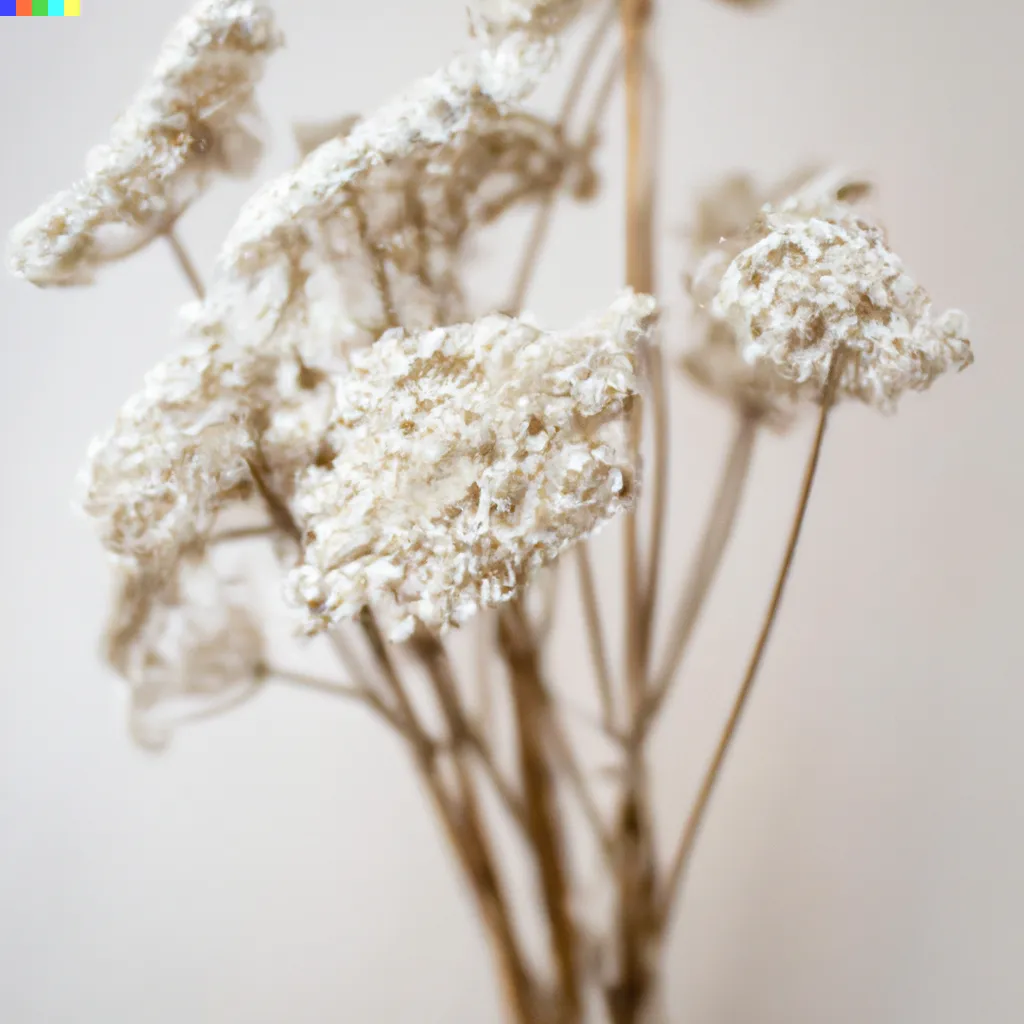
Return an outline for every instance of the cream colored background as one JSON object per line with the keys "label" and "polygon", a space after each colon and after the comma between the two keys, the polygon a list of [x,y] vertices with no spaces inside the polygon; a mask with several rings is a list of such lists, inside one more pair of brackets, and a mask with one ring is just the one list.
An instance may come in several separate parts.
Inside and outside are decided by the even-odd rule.
{"label": "cream colored background", "polygon": [[[1023,729],[1024,514],[1021,314],[1021,11],[1011,0],[787,0],[754,17],[702,0],[664,0],[657,37],[666,78],[662,293],[677,301],[681,227],[696,189],[727,170],[753,166],[771,180],[810,158],[837,159],[876,178],[894,242],[940,303],[971,311],[978,364],[887,419],[853,406],[837,414],[791,589],[761,681],[708,824],[667,968],[672,1019],[698,1024],[1009,1024],[1024,1018]],[[83,447],[166,348],[170,317],[187,294],[166,252],[157,248],[104,275],[95,290],[46,293],[0,278],[0,567],[0,1019],[11,1024],[317,1024],[329,1020],[471,1024],[495,1019],[489,960],[409,770],[390,739],[357,710],[300,694],[273,691],[231,716],[182,733],[162,759],[135,750],[124,732],[121,690],[95,659],[107,576],[96,542],[68,508]],[[173,4],[91,0],[80,19],[0,20],[0,225],[9,226],[71,177],[139,80],[175,12]],[[369,108],[462,45],[463,13],[459,2],[278,2],[290,47],[272,63],[263,92],[276,145],[261,174],[287,165],[287,121]],[[806,423],[788,439],[763,444],[742,524],[687,667],[685,689],[659,739],[660,814],[676,827],[748,652],[780,551],[810,430]],[[601,207],[563,213],[533,309],[556,324],[603,304],[619,281],[620,207],[612,197]],[[671,582],[682,574],[729,425],[723,409],[681,391],[674,411]],[[182,230],[206,269],[247,188],[219,186]],[[483,299],[498,298],[502,252],[484,248]],[[563,638],[557,664],[566,676],[582,663],[582,652]],[[615,158],[605,162],[607,198],[622,186]]]}

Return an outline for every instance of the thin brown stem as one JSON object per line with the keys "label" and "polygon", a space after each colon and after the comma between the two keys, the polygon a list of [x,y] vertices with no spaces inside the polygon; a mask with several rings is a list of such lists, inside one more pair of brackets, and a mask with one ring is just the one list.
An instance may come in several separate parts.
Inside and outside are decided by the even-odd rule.
{"label": "thin brown stem", "polygon": [[647,350],[648,381],[653,425],[653,441],[651,513],[651,538],[646,570],[646,586],[641,602],[640,642],[644,655],[645,670],[649,672],[650,654],[660,581],[670,470],[670,438],[668,401],[664,378],[664,361],[660,346],[654,343]]}
{"label": "thin brown stem", "polygon": [[616,0],[605,1],[605,9],[593,28],[582,49],[571,80],[563,99],[558,116],[559,123],[564,125],[571,117],[578,103],[588,76],[601,48],[609,34],[616,20]]}
{"label": "thin brown stem", "polygon": [[[647,790],[646,768],[642,744],[633,741],[626,748],[625,787],[617,823],[618,974],[605,996],[613,1024],[635,1024],[643,1012],[650,989],[652,967],[650,961],[654,869],[652,828]],[[654,166],[649,152],[653,134],[647,115],[648,54],[647,39],[652,5],[650,0],[619,0],[622,35],[626,125],[626,283],[638,292],[651,293],[654,287],[653,214]],[[631,729],[643,707],[650,645],[646,641],[644,592],[637,511],[625,515],[624,558],[625,622],[625,674]],[[638,462],[643,432],[644,402],[638,395],[629,414],[629,443],[634,460]]]}
{"label": "thin brown stem", "polygon": [[669,632],[669,646],[660,669],[656,675],[637,727],[643,734],[659,713],[673,683],[718,570],[735,523],[747,480],[759,423],[759,419],[741,412],[698,548],[697,557],[680,595]]}
{"label": "thin brown stem", "polygon": [[[651,0],[620,0],[620,18],[622,29],[627,141],[626,164],[626,190],[625,261],[626,283],[637,292],[651,293],[654,286],[653,250],[653,166],[647,151],[651,136],[646,117],[646,99],[647,63],[646,38],[651,12]],[[635,510],[626,516],[625,570],[626,608],[626,677],[633,711],[640,707],[646,672],[646,657],[643,623],[643,605],[638,520]],[[643,432],[644,402],[637,397],[630,414],[630,443],[633,454],[638,457]]]}
{"label": "thin brown stem", "polygon": [[201,300],[205,297],[205,289],[195,264],[179,238],[173,225],[163,233],[175,259],[197,298]]}
{"label": "thin brown stem", "polygon": [[595,93],[594,99],[580,136],[579,149],[584,153],[589,152],[597,145],[603,120],[616,85],[620,82],[622,75],[622,52],[616,52],[605,72]]}
{"label": "thin brown stem", "polygon": [[667,926],[712,796],[744,711],[748,703],[781,603],[794,560],[816,475],[829,416],[846,359],[846,352],[842,348],[833,355],[822,399],[814,441],[806,465],[799,497],[783,558],[759,635],[726,723],[700,787],[666,876],[659,925],[662,933]]}
{"label": "thin brown stem", "polygon": [[611,664],[608,655],[588,544],[584,542],[576,546],[575,551],[587,637],[594,667],[604,727],[610,734],[616,730],[617,722]]}
{"label": "thin brown stem", "polygon": [[402,735],[408,735],[408,727],[378,695],[368,688],[339,682],[296,671],[270,667],[266,674],[268,678],[294,686],[330,696],[336,696],[362,703],[384,720],[390,726]]}
{"label": "thin brown stem", "polygon": [[[504,308],[509,315],[516,315],[522,310],[536,271],[541,253],[551,225],[557,194],[555,190],[550,190],[544,197],[535,213],[510,294]],[[615,20],[615,3],[608,3],[605,11],[585,43],[559,110],[557,122],[564,134],[581,96],[586,80],[600,50]]]}
{"label": "thin brown stem", "polygon": [[[670,452],[669,394],[666,386],[664,356],[660,345],[655,342],[646,347],[646,372],[652,418],[652,436],[651,535],[646,567],[646,590],[642,605],[641,642],[645,657],[645,668],[650,671],[651,647],[659,593],[671,467]],[[652,234],[649,245],[653,251],[653,206],[656,193],[662,118],[663,92],[660,73],[653,61],[648,60],[645,65],[647,94],[646,113],[647,144],[645,148],[647,163],[645,178],[647,185],[646,213]]]}
{"label": "thin brown stem", "polygon": [[446,834],[470,884],[492,943],[511,1021],[517,1024],[531,1024],[536,1018],[536,994],[521,951],[508,908],[508,901],[472,792],[466,789],[466,778],[460,777],[460,795],[452,794],[440,773],[436,751],[420,721],[373,615],[367,607],[360,617],[360,624],[383,677],[395,699],[403,718],[411,724],[414,740],[410,745],[411,753]]}
{"label": "thin brown stem", "polygon": [[558,993],[563,1014],[558,1018],[568,1024],[578,1021],[583,1010],[578,971],[578,940],[570,906],[570,894],[555,780],[545,747],[549,709],[528,617],[517,597],[503,607],[499,621],[499,644],[509,672],[526,811],[550,933],[550,945],[558,979]]}
{"label": "thin brown stem", "polygon": [[494,720],[494,706],[493,683],[491,668],[493,645],[496,633],[495,623],[490,609],[481,609],[476,616],[474,640],[475,664],[474,668],[476,697],[474,716],[482,737],[487,738],[492,734]]}
{"label": "thin brown stem", "polygon": [[[424,630],[413,637],[410,646],[420,660],[433,687],[437,700],[447,724],[457,763],[467,748],[477,759],[510,817],[523,831],[527,832],[526,815],[522,800],[500,769],[494,754],[470,719],[465,707],[449,656],[442,642],[435,636]],[[458,764],[459,771],[463,771],[463,764]]]}

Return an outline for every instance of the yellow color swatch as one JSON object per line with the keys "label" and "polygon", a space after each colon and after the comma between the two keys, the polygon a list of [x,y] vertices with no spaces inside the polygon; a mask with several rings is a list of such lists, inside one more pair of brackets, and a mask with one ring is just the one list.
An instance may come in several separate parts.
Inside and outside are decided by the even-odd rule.
{"label": "yellow color swatch", "polygon": [[64,5],[64,16],[80,16],[80,0],[65,0]]}

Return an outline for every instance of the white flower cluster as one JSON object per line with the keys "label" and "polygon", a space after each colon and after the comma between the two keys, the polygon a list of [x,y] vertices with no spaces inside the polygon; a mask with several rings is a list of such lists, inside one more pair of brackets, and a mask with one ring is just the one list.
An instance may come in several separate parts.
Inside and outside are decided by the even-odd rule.
{"label": "white flower cluster", "polygon": [[565,332],[543,332],[528,322],[495,315],[473,323],[415,333],[394,330],[354,357],[351,370],[338,381],[335,421],[328,436],[330,456],[302,475],[293,506],[305,534],[305,562],[291,578],[292,599],[307,608],[312,632],[371,605],[391,640],[406,638],[418,623],[439,631],[463,621],[479,608],[507,600],[531,574],[633,501],[635,468],[625,449],[621,420],[637,389],[636,352],[654,317],[654,301],[627,292],[603,315]]}
{"label": "white flower cluster", "polygon": [[780,204],[766,206],[750,231],[745,246],[723,271],[711,312],[733,329],[745,362],[769,369],[783,381],[814,397],[820,395],[837,352],[847,353],[838,393],[863,400],[881,409],[891,409],[904,390],[924,390],[945,370],[966,368],[973,361],[964,315],[954,310],[935,316],[927,293],[908,275],[900,259],[889,249],[883,231],[857,214],[841,189],[823,188],[818,180]]}
{"label": "white flower cluster", "polygon": [[756,418],[762,424],[779,431],[789,427],[794,417],[798,389],[767,365],[745,361],[733,325],[712,315],[712,307],[724,274],[738,254],[763,235],[763,211],[777,201],[819,210],[830,204],[851,203],[868,192],[868,186],[843,172],[820,173],[801,171],[766,194],[746,174],[728,176],[699,200],[691,237],[695,271],[685,279],[700,340],[683,353],[679,365],[697,385],[732,404],[742,414]]}
{"label": "white flower cluster", "polygon": [[[494,132],[496,120],[534,88],[554,55],[554,32],[563,28],[580,6],[578,2],[551,1],[526,8],[483,48],[453,59],[446,67],[416,83],[409,91],[347,131],[317,147],[296,169],[270,182],[245,205],[222,250],[219,261],[224,269],[251,273],[275,261],[281,253],[295,251],[296,233],[331,219],[340,209],[351,207],[353,194],[361,192],[363,180],[375,169],[413,155],[425,156],[453,145],[482,126],[484,133]],[[430,167],[433,174],[445,173],[443,167]]]}
{"label": "white flower cluster", "polygon": [[103,543],[129,573],[162,579],[168,577],[184,553],[202,543],[222,505],[248,488],[251,479],[246,461],[255,453],[255,400],[260,392],[258,374],[261,363],[252,358],[237,363],[218,346],[192,344],[160,364],[147,375],[143,390],[124,405],[112,429],[92,443],[83,475],[83,510],[98,523]]}
{"label": "white flower cluster", "polygon": [[258,121],[253,92],[264,70],[265,58],[283,42],[269,10],[253,0],[203,0],[176,27],[167,40],[148,81],[113,126],[109,141],[90,152],[84,179],[54,197],[12,231],[8,260],[14,273],[40,286],[88,284],[99,265],[129,255],[169,228],[184,209],[200,195],[215,172],[244,173],[252,168],[261,148],[253,129]]}
{"label": "white flower cluster", "polygon": [[[106,641],[109,661],[132,685],[133,722],[141,727],[169,702],[201,698],[206,707],[251,691],[263,671],[263,637],[255,619],[218,581],[211,538],[223,515],[258,505],[292,537],[297,509],[312,509],[317,474],[342,471],[350,447],[354,468],[367,452],[344,434],[337,396],[358,394],[366,374],[349,356],[393,326],[415,331],[466,319],[458,265],[467,235],[514,205],[559,188],[582,163],[554,125],[506,105],[529,89],[553,51],[552,34],[579,5],[549,2],[503,27],[492,27],[480,52],[461,58],[376,115],[303,131],[308,151],[299,167],[273,182],[246,207],[221,256],[219,274],[205,298],[182,311],[190,343],[156,367],[89,454],[82,504],[116,561],[118,588]],[[163,230],[201,188],[211,167],[234,169],[262,60],[279,42],[268,12],[249,0],[207,0],[181,24],[163,54],[151,84],[115,127],[111,144],[90,162],[90,177],[21,226],[14,241],[14,268],[39,283],[84,283],[101,261],[125,254]],[[544,494],[558,514],[535,512],[533,548],[555,550],[629,500],[629,467],[606,436],[633,384],[632,346],[639,331],[639,300],[631,300],[586,334],[599,343],[573,377],[583,334],[550,335],[500,318],[445,329],[437,336],[477,353],[480,371],[497,374],[514,348],[533,375],[505,391],[548,410],[540,422],[551,438],[547,464],[537,434],[520,471],[534,474],[531,494]],[[507,467],[495,523],[512,516],[513,470]],[[414,466],[407,447],[404,471],[432,485],[437,465]],[[524,573],[541,560],[524,542],[518,556]],[[527,379],[554,390],[531,400]],[[445,550],[435,522],[431,542],[439,558]],[[379,351],[401,348],[399,331]],[[408,382],[396,382],[396,401],[408,394]],[[568,504],[572,492],[585,500],[575,513]],[[395,489],[396,502],[415,500],[407,490]],[[485,357],[487,331],[495,335],[492,356]],[[512,449],[499,437],[494,452]]]}

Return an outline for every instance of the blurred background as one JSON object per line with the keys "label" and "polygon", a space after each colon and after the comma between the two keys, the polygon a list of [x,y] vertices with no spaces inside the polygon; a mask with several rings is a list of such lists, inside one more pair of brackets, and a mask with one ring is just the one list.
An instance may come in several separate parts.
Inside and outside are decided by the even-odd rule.
{"label": "blurred background", "polygon": [[[656,35],[664,81],[659,273],[672,349],[686,343],[684,231],[698,193],[727,173],[748,169],[769,184],[811,161],[836,162],[875,179],[893,245],[940,304],[970,312],[977,364],[886,417],[850,404],[835,414],[794,575],[761,677],[701,841],[665,968],[671,1019],[696,1024],[996,1024],[1024,1019],[1024,743],[1024,530],[1024,348],[1019,344],[1022,200],[1020,6],[1001,0],[782,0],[750,12],[710,0],[663,0]],[[113,1024],[316,1024],[327,1019],[468,1024],[498,1019],[489,955],[413,774],[396,743],[357,707],[274,688],[233,714],[182,731],[162,757],[140,752],[126,734],[123,688],[97,660],[108,582],[100,546],[69,508],[85,447],[168,347],[175,309],[190,295],[165,247],[157,246],[102,274],[94,289],[45,292],[0,275],[0,567],[0,1019],[15,1024],[67,1021]],[[0,19],[0,225],[5,230],[80,173],[85,154],[137,87],[178,10],[175,5],[91,0],[77,19]],[[466,15],[461,0],[308,0],[277,5],[289,46],[271,61],[261,91],[271,148],[259,176],[277,174],[295,159],[289,124],[371,109],[465,44]],[[784,543],[812,425],[803,421],[787,437],[762,439],[741,521],[655,749],[659,817],[669,842],[684,816],[749,653]],[[555,326],[605,305],[621,281],[621,102],[611,107],[597,204],[561,208],[529,308]],[[676,380],[673,386],[669,593],[684,574],[730,432],[729,411]],[[219,184],[181,223],[181,234],[205,273],[252,183]],[[473,278],[481,307],[501,300],[512,261],[503,235],[481,245]],[[552,672],[573,687],[584,663],[572,586],[558,621]],[[609,609],[617,602],[617,566],[606,556],[599,567]],[[552,106],[558,75],[539,100]]]}

